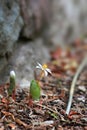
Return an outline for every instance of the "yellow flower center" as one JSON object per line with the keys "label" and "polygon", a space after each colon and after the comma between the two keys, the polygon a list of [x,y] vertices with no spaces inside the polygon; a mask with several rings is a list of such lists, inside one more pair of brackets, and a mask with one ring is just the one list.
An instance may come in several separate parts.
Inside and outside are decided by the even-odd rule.
{"label": "yellow flower center", "polygon": [[44,64],[42,65],[43,69],[46,69],[48,67],[46,66],[48,65]]}

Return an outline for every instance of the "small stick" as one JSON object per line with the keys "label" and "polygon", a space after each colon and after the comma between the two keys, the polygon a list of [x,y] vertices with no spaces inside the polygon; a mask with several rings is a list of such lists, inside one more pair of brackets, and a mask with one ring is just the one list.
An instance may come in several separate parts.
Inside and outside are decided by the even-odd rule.
{"label": "small stick", "polygon": [[36,105],[44,108],[56,114],[59,114],[58,111],[56,111],[44,105],[37,103],[33,103]]}
{"label": "small stick", "polygon": [[83,60],[78,69],[77,70],[77,71],[72,81],[70,92],[69,97],[68,104],[66,110],[66,114],[68,115],[69,114],[72,102],[74,91],[76,82],[79,75],[83,69],[87,64],[87,55],[86,55]]}
{"label": "small stick", "polygon": [[48,107],[44,105],[37,103],[33,103],[36,105],[44,108],[60,116],[61,119],[63,120],[62,116],[59,112]]}

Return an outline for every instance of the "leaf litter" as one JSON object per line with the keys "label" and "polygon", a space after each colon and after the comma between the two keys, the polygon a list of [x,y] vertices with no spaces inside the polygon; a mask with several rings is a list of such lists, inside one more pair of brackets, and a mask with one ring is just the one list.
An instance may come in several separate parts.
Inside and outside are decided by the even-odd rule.
{"label": "leaf litter", "polygon": [[23,130],[21,129],[30,130],[87,130],[87,67],[86,65],[81,73],[80,73],[78,78],[76,82],[75,89],[73,96],[71,107],[70,111],[68,115],[66,114],[66,110],[68,102],[70,89],[73,78],[82,60],[87,54],[87,44],[82,41],[79,42],[75,42],[71,45],[66,48],[67,49],[61,49],[63,48],[59,47],[57,49],[50,53],[50,59],[49,63],[47,63],[48,66],[52,72],[52,74],[47,76],[47,77],[40,79],[36,73],[35,71],[35,79],[39,79],[40,84],[42,91],[40,101],[34,102],[36,101],[32,101],[33,104],[30,107],[29,102],[29,89],[20,89],[20,86],[17,86],[16,92],[15,95],[15,100],[11,97],[8,99],[6,91],[9,85],[8,83],[4,85],[0,86],[0,130]]}

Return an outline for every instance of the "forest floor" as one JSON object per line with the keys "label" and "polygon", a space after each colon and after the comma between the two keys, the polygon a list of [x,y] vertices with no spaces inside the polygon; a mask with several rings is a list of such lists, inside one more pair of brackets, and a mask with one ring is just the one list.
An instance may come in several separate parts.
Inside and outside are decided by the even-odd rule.
{"label": "forest floor", "polygon": [[55,48],[57,49],[52,52],[50,52],[50,59],[49,63],[45,63],[47,64],[49,69],[52,71],[52,75],[49,74],[46,78],[40,79],[40,78],[35,72],[35,79],[38,79],[40,83],[42,92],[41,96],[40,101],[36,102],[34,101],[32,102],[32,106],[30,106],[29,101],[29,89],[20,89],[18,85],[15,94],[15,100],[11,97],[8,98],[7,95],[6,91],[9,84],[7,84],[0,86],[0,130],[87,130],[87,65],[80,74],[77,81],[76,80],[75,90],[73,96],[72,106],[71,107],[70,112],[67,116],[66,114],[66,110],[68,102],[70,89],[72,81],[77,69],[79,66],[82,60],[85,56],[87,52],[87,43],[78,40],[71,45],[66,48],[67,49],[62,49],[61,47]]}

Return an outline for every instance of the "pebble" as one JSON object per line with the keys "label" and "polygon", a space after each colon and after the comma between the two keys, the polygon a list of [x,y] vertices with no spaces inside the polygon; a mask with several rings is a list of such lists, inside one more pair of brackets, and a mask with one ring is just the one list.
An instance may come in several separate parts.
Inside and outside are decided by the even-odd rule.
{"label": "pebble", "polygon": [[23,88],[21,89],[25,88],[29,88],[30,86],[30,82],[24,78],[24,80],[23,78],[20,84],[20,88]]}
{"label": "pebble", "polygon": [[78,89],[84,92],[86,91],[86,87],[84,86],[78,86]]}
{"label": "pebble", "polygon": [[85,97],[83,96],[81,96],[77,98],[79,102],[80,101],[85,102]]}

